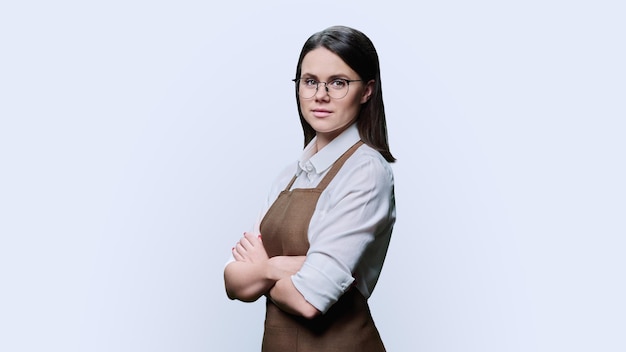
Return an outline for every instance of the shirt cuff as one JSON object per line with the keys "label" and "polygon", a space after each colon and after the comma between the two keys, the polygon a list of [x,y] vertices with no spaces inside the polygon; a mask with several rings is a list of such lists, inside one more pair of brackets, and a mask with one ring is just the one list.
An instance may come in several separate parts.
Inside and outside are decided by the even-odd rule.
{"label": "shirt cuff", "polygon": [[326,313],[331,306],[347,291],[354,280],[351,274],[346,272],[331,259],[326,256],[309,255],[299,272],[298,272],[291,277],[293,283],[296,288],[310,304],[323,313]]}

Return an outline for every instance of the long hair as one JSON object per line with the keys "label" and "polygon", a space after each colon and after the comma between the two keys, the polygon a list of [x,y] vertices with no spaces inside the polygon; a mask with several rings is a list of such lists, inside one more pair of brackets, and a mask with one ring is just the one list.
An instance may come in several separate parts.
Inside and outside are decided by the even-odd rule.
{"label": "long hair", "polygon": [[[362,105],[357,118],[358,127],[361,139],[368,145],[378,151],[389,162],[396,161],[389,149],[385,114],[382,93],[379,62],[378,55],[372,42],[366,35],[355,29],[344,26],[333,26],[312,35],[305,43],[300,54],[296,71],[296,78],[301,77],[301,68],[302,62],[307,53],[319,47],[324,47],[338,56],[366,82],[374,79],[374,86],[370,99]],[[298,89],[296,84],[296,98],[300,120],[303,129],[305,146],[315,137],[316,132],[304,118],[301,109],[298,93]]]}

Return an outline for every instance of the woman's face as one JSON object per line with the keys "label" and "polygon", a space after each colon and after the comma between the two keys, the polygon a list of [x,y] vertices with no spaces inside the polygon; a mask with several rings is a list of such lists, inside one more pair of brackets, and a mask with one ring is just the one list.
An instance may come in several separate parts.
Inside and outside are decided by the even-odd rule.
{"label": "woman's face", "polygon": [[[367,101],[372,93],[373,81],[367,82],[358,81],[349,83],[347,95],[339,99],[332,98],[325,88],[324,83],[320,83],[313,97],[306,99],[301,94],[299,99],[301,111],[304,118],[317,133],[317,150],[321,149],[353,123],[357,118],[361,105]],[[357,73],[350,68],[341,58],[326,48],[321,47],[313,50],[306,54],[301,64],[301,80],[310,79],[320,82],[330,82],[338,78],[349,80],[356,80],[360,79]]]}

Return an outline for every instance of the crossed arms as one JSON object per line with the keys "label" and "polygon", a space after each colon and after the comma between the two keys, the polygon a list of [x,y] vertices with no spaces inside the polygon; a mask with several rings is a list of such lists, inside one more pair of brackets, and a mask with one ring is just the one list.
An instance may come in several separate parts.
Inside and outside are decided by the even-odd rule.
{"label": "crossed arms", "polygon": [[306,256],[277,256],[269,258],[262,242],[261,236],[246,232],[232,250],[234,260],[226,266],[224,273],[226,292],[230,299],[236,299],[247,302],[252,302],[265,295],[275,303],[279,308],[288,313],[305,317],[310,319],[322,313],[308,302],[292,283],[291,276],[300,270]]}

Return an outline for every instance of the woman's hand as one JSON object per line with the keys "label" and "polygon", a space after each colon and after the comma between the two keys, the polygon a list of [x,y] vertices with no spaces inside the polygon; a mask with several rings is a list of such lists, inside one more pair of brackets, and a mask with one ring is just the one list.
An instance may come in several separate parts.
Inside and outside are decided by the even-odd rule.
{"label": "woman's hand", "polygon": [[284,278],[289,277],[299,271],[307,256],[277,256],[269,258],[267,253],[263,245],[261,235],[255,236],[254,234],[246,232],[239,242],[233,248],[233,255],[236,260],[242,262],[246,262],[257,265],[266,272],[267,278],[276,281]]}
{"label": "woman's hand", "polygon": [[226,291],[229,298],[233,299],[237,299],[248,302],[254,301],[263,295],[273,286],[276,281],[269,278],[269,259],[259,235],[246,232],[240,240],[232,249],[232,253],[235,260],[229,263],[224,270],[224,275]]}
{"label": "woman's hand", "polygon": [[244,235],[232,250],[233,256],[237,261],[263,265],[269,258],[261,240],[261,235],[255,235],[246,231]]}
{"label": "woman's hand", "polygon": [[233,248],[232,253],[235,260],[226,266],[224,274],[226,289],[228,297],[232,299],[238,299],[244,301],[254,301],[269,291],[277,281],[290,278],[294,274],[299,271],[306,257],[304,256],[277,256],[269,258],[262,241],[261,236],[246,232]]}

